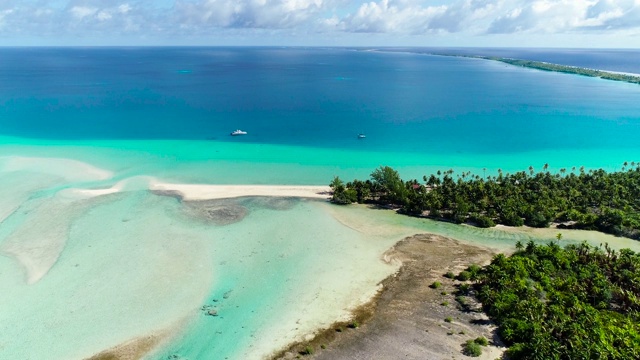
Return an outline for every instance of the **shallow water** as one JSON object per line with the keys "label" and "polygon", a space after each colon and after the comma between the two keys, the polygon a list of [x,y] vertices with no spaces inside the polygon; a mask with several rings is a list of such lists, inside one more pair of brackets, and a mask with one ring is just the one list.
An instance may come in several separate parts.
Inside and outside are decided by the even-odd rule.
{"label": "shallow water", "polygon": [[[499,249],[511,249],[516,241],[551,241],[561,231],[564,243],[579,241],[640,249],[637,242],[592,232],[497,228],[483,229],[407,217],[359,206],[339,207],[316,201],[255,198],[183,203],[177,198],[147,191],[153,178],[172,183],[326,185],[336,174],[345,179],[364,178],[379,165],[393,166],[407,179],[450,168],[487,175],[549,164],[552,171],[574,167],[617,169],[625,161],[640,160],[640,121],[637,110],[638,86],[520,69],[469,59],[435,58],[421,55],[356,53],[345,50],[269,50],[209,49],[88,52],[76,49],[45,51],[27,70],[19,60],[33,52],[13,53],[15,62],[0,66],[0,200],[0,359],[81,359],[142,336],[159,335],[166,341],[148,358],[160,360],[172,355],[184,358],[257,359],[342,317],[376,291],[378,282],[397,268],[380,260],[387,249],[403,237],[420,232],[430,232]],[[111,78],[100,64],[113,62],[129,65]],[[250,131],[248,137],[232,138],[226,134],[238,126]],[[115,185],[120,192],[102,195],[78,190],[107,189]],[[79,63],[91,68],[85,72],[68,72]],[[363,130],[368,137],[360,142],[354,135]],[[249,79],[254,93],[244,95]]]}

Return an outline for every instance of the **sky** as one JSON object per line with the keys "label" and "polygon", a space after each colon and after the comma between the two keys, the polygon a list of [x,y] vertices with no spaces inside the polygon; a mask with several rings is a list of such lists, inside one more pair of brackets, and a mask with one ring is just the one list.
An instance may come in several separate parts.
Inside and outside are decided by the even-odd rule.
{"label": "sky", "polygon": [[640,48],[640,0],[330,0],[20,0],[0,0],[0,46],[161,46],[165,45],[206,46],[250,45],[279,46],[440,46],[463,47],[547,47],[592,48]]}

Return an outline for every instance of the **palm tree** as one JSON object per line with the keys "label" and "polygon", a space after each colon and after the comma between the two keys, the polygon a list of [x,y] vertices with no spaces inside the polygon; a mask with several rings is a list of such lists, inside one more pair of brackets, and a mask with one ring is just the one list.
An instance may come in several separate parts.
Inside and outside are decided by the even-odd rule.
{"label": "palm tree", "polygon": [[543,165],[543,170],[546,172],[548,169],[549,165],[550,164],[546,163]]}

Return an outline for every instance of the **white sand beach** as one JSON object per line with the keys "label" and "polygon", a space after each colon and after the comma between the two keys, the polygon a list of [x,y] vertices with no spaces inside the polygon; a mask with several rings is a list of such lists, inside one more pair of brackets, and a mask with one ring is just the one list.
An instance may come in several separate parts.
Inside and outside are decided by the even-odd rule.
{"label": "white sand beach", "polygon": [[281,197],[315,198],[316,199],[329,199],[331,195],[331,190],[329,186],[305,186],[283,185],[220,185],[198,184],[174,184],[151,181],[149,189],[157,191],[170,191],[177,192],[185,200],[199,200],[220,199],[254,196]]}

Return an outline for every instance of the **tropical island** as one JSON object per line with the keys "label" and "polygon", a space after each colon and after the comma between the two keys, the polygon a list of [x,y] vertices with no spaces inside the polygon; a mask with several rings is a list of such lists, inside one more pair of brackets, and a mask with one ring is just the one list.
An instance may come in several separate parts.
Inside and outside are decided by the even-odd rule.
{"label": "tropical island", "polygon": [[527,226],[539,228],[549,227],[553,224],[559,228],[593,230],[640,240],[640,164],[624,162],[623,170],[609,173],[601,169],[587,171],[583,168],[561,169],[553,175],[548,169],[548,163],[538,173],[531,165],[527,171],[503,174],[500,169],[497,176],[482,176],[468,172],[456,174],[451,169],[423,176],[422,183],[415,179],[407,181],[402,180],[398,172],[388,166],[382,166],[371,173],[371,178],[367,180],[354,180],[345,184],[339,177],[335,177],[330,185],[333,191],[332,202],[338,204],[367,203],[394,208],[404,214],[457,223],[466,223],[480,227],[492,227],[498,224],[509,226]]}
{"label": "tropical island", "polygon": [[[459,313],[441,318],[451,338],[457,334],[463,354],[470,357],[481,356],[488,345],[507,347],[503,357],[511,359],[623,359],[640,358],[640,254],[628,249],[614,250],[607,245],[593,246],[586,243],[561,246],[561,234],[546,245],[516,242],[513,254],[494,254],[490,263],[473,263],[461,272],[443,271],[429,280],[412,275],[412,287],[424,288],[428,283],[432,293],[421,300],[432,308],[437,304],[445,308],[453,304]],[[393,168],[382,166],[371,173],[371,179],[344,183],[338,176],[330,183],[333,190],[332,202],[343,205],[355,202],[396,209],[399,213],[485,227],[493,226],[497,223],[514,226],[548,227],[553,223],[557,227],[594,230],[639,239],[638,213],[640,186],[640,167],[635,163],[625,163],[621,171],[609,173],[603,170],[562,169],[553,175],[546,164],[539,173],[531,167],[527,171],[485,177],[465,172],[455,175],[453,170],[442,171],[423,177],[422,182],[415,180],[404,181]],[[492,338],[478,337],[449,325],[457,321],[472,324],[478,321],[467,318],[471,314],[488,317],[496,327]],[[403,264],[402,275],[405,267],[423,263],[433,264],[426,254],[416,256],[411,263]],[[410,238],[400,243],[415,242],[421,239]],[[433,315],[423,315],[432,322]]]}
{"label": "tropical island", "polygon": [[472,58],[497,61],[516,66],[546,71],[557,72],[579,75],[583,76],[600,78],[608,80],[619,81],[637,84],[640,84],[640,76],[636,75],[585,68],[581,67],[557,64],[539,61],[509,58],[493,56],[471,55],[449,54],[433,53],[433,55]]}

